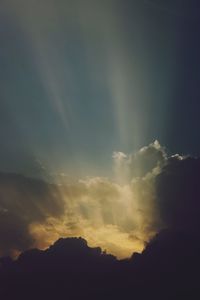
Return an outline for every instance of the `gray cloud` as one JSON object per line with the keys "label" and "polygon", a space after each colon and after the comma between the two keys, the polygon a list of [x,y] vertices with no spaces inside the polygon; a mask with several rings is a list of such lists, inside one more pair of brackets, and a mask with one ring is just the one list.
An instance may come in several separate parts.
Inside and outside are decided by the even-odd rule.
{"label": "gray cloud", "polygon": [[17,251],[21,251],[30,247],[34,244],[34,240],[29,231],[29,227],[32,222],[38,222],[43,223],[49,216],[58,217],[62,215],[64,211],[64,203],[59,196],[57,186],[48,184],[43,181],[34,179],[27,178],[22,175],[1,173],[0,176],[0,254],[8,254]]}

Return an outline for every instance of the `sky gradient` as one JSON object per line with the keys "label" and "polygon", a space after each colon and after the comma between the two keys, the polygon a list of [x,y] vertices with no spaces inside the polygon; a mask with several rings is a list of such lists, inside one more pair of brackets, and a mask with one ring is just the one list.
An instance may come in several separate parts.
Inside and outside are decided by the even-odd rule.
{"label": "sky gradient", "polygon": [[[155,179],[171,161],[179,163],[188,159],[185,155],[200,156],[199,121],[200,101],[200,45],[199,38],[200,32],[199,5],[198,1],[118,0],[99,1],[95,0],[4,0],[0,6],[0,159],[0,211],[2,226],[1,238],[6,246],[0,252],[18,252],[34,245],[44,247],[61,236],[84,236],[92,246],[100,246],[120,257],[126,257],[134,251],[141,251],[144,245],[163,225],[157,210]],[[7,239],[6,232],[17,225],[15,238]],[[18,232],[21,232],[22,240],[18,240]],[[10,175],[4,172],[15,173]]]}
{"label": "sky gradient", "polygon": [[171,151],[196,155],[200,152],[199,134],[197,128],[199,121],[198,115],[199,107],[199,25],[197,15],[197,2],[181,1],[108,1],[38,1],[8,0],[1,3],[1,29],[0,36],[1,42],[0,63],[1,104],[0,133],[2,144],[0,156],[2,170],[20,172],[37,176],[42,165],[52,173],[66,173],[72,176],[98,175],[111,176],[111,159],[113,151],[133,152],[157,139]]}

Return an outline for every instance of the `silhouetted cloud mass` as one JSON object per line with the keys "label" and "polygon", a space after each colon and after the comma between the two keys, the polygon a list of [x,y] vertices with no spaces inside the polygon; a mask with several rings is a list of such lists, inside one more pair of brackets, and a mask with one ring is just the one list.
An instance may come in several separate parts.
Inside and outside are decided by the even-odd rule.
{"label": "silhouetted cloud mass", "polygon": [[40,299],[52,299],[65,297],[71,299],[108,299],[127,299],[133,296],[139,299],[181,299],[181,297],[190,297],[187,299],[198,299],[200,292],[198,275],[200,266],[200,260],[199,255],[200,243],[194,238],[180,231],[172,230],[164,230],[159,233],[147,246],[145,250],[140,254],[134,253],[130,259],[122,260],[117,260],[114,256],[103,253],[99,247],[93,248],[89,247],[84,239],[80,238],[74,238],[60,239],[53,245],[45,250],[32,249],[25,252],[20,255],[17,261],[13,261],[7,257],[0,259],[0,289],[3,299],[28,299],[26,297]]}
{"label": "silhouetted cloud mass", "polygon": [[[32,297],[38,299],[56,299],[64,297],[71,299],[126,299],[133,296],[139,299],[179,299],[185,297],[189,299],[196,299],[200,297],[199,279],[200,261],[200,237],[199,233],[200,223],[200,159],[187,156],[174,155],[168,156],[165,149],[157,141],[130,155],[117,152],[113,155],[117,180],[113,182],[105,178],[88,178],[84,180],[51,184],[41,180],[27,178],[21,175],[0,173],[0,249],[1,253],[0,264],[0,291],[4,299],[25,299]],[[123,247],[133,252],[129,258],[119,260]],[[146,245],[139,249],[141,253],[136,253],[137,245]],[[123,176],[123,182],[118,180],[121,171]],[[105,252],[116,253],[118,258]],[[16,260],[9,258],[18,255]],[[69,238],[59,238],[65,236]]]}
{"label": "silhouetted cloud mass", "polygon": [[[119,260],[114,256],[102,251],[100,247],[90,248],[84,238],[62,238],[58,240],[51,246],[45,250],[32,249],[21,253],[16,262],[8,257],[1,257],[0,262],[0,290],[5,299],[22,298],[26,299],[31,290],[31,296],[41,299],[59,298],[65,296],[71,299],[118,299],[127,299],[133,295],[140,299],[179,299],[183,297],[190,299],[197,299],[200,295],[199,281],[200,259],[199,253],[200,249],[199,227],[200,223],[200,187],[199,183],[200,173],[200,159],[176,155],[167,157],[158,144],[150,144],[150,157],[156,153],[153,148],[157,147],[161,159],[152,164],[150,168],[142,178],[143,183],[154,187],[154,204],[162,225],[155,225],[155,229],[158,233],[148,242],[141,254],[135,253],[128,259]],[[31,222],[48,223],[48,218],[57,218],[61,217],[66,205],[59,193],[58,187],[37,180],[29,179],[19,175],[1,174],[1,228],[1,250],[15,249],[22,250],[33,245],[32,236],[29,230]],[[75,185],[73,195],[79,196],[97,193],[96,181],[89,184],[83,183],[78,189]],[[109,185],[99,179],[105,195],[109,192]],[[115,153],[115,159],[128,159],[124,154],[118,157]],[[149,152],[149,148],[144,148],[140,153]],[[141,179],[135,176],[134,183]],[[73,191],[68,187],[67,191]],[[67,217],[66,211],[63,216]],[[145,226],[149,228],[146,221]]]}
{"label": "silhouetted cloud mass", "polygon": [[158,204],[161,215],[164,222],[167,227],[173,228],[190,232],[198,232],[200,224],[200,158],[184,157],[174,156],[169,159],[166,165],[156,179],[156,183],[157,199]]}

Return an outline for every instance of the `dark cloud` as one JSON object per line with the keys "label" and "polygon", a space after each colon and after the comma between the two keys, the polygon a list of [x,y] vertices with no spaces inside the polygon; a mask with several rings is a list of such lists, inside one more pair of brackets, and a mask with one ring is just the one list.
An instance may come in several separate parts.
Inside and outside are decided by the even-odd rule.
{"label": "dark cloud", "polygon": [[188,157],[182,158],[178,156],[175,156],[168,159],[166,166],[162,169],[161,173],[157,176],[156,181],[157,202],[160,210],[161,216],[167,227],[170,227],[195,232],[193,231],[198,231],[200,224],[200,159],[196,158]]}
{"label": "dark cloud", "polygon": [[[183,295],[191,299],[198,299],[193,295],[200,295],[199,278],[200,260],[199,256],[200,242],[199,236],[200,216],[200,159],[175,155],[170,157],[164,156],[164,164],[155,163],[157,171],[149,173],[141,179],[138,190],[146,190],[143,196],[145,200],[152,193],[141,183],[149,185],[150,190],[154,187],[155,196],[151,199],[157,207],[156,213],[160,215],[166,229],[160,230],[161,226],[157,226],[157,233],[151,241],[147,243],[141,254],[133,254],[130,259],[118,260],[113,255],[108,255],[99,248],[90,248],[85,240],[78,238],[60,239],[47,249],[42,251],[37,249],[29,250],[21,254],[15,262],[8,258],[0,258],[0,290],[13,299],[13,290],[16,296],[22,293],[27,296],[28,290],[37,291],[42,298],[67,296],[74,299],[101,299],[108,295],[110,299],[128,299],[134,292],[134,296],[139,299],[183,299]],[[29,231],[29,225],[35,222],[41,224],[50,216],[58,220],[65,208],[57,187],[38,180],[29,179],[19,175],[0,173],[0,180],[0,245],[2,249],[16,249],[20,250],[30,247],[33,243],[33,238]],[[114,194],[110,193],[110,183],[99,178],[75,184],[73,188],[63,186],[61,190],[66,188],[65,195],[69,194],[76,195],[77,200],[74,204],[78,205],[79,198],[91,195],[91,199],[96,199],[97,206],[102,202],[97,199],[106,200],[105,196],[116,198],[117,194],[114,187]],[[139,238],[136,231],[131,231],[128,238],[136,243]],[[98,227],[90,232],[94,240],[98,234]],[[69,224],[72,228],[78,225],[73,218]],[[106,240],[107,245],[112,242],[111,238]],[[108,231],[104,230],[103,235],[108,236]],[[121,237],[117,231],[117,237],[122,241]],[[90,217],[82,213],[85,219]],[[145,226],[146,222],[141,222],[141,226]],[[106,207],[110,203],[106,201]],[[85,222],[79,223],[84,226]],[[114,231],[110,228],[112,235]],[[104,197],[100,197],[102,192]],[[143,200],[140,195],[139,199]]]}
{"label": "dark cloud", "polygon": [[21,251],[33,246],[34,240],[29,231],[29,226],[33,223],[38,222],[43,223],[49,216],[58,217],[62,215],[64,211],[64,203],[62,199],[59,195],[58,189],[55,185],[49,184],[43,181],[34,179],[27,178],[21,175],[13,174],[0,173],[0,254],[12,253],[14,251]]}
{"label": "dark cloud", "polygon": [[135,253],[130,259],[124,260],[117,260],[113,255],[108,255],[99,248],[90,248],[85,240],[81,238],[74,238],[60,239],[47,249],[45,251],[34,249],[22,253],[15,262],[6,257],[0,259],[0,285],[1,295],[6,299],[27,299],[27,295],[31,295],[33,298],[42,299],[59,299],[65,297],[71,299],[129,299],[134,293],[134,298],[141,299],[167,299],[199,299],[200,292],[199,285],[199,270],[200,264],[199,253],[199,249],[194,239],[177,231],[166,231],[159,233],[141,254]]}

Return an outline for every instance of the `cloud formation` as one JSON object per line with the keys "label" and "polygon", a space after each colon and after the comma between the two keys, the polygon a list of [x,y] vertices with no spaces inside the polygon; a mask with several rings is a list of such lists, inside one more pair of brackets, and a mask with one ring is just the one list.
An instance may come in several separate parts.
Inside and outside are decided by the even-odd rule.
{"label": "cloud formation", "polygon": [[165,149],[156,141],[143,148],[136,153],[128,155],[121,152],[114,152],[113,156],[116,178],[112,180],[100,177],[88,178],[70,183],[63,180],[59,187],[60,193],[66,204],[65,214],[60,219],[50,218],[48,219],[45,226],[37,223],[32,224],[30,229],[33,236],[40,242],[39,246],[44,247],[61,236],[81,236],[88,240],[90,246],[99,246],[106,251],[115,255],[120,258],[130,256],[133,251],[142,251],[145,244],[161,227],[161,223],[157,209],[155,195],[155,178],[167,160]]}
{"label": "cloud formation", "polygon": [[121,152],[114,152],[113,157],[116,177],[112,180],[100,177],[87,178],[80,180],[70,181],[67,176],[62,176],[62,181],[52,184],[39,180],[31,179],[15,174],[0,173],[0,254],[14,254],[31,247],[45,248],[60,237],[81,236],[86,239],[91,246],[99,246],[104,250],[121,258],[130,256],[135,251],[141,252],[147,242],[163,227],[172,227],[195,229],[199,223],[198,219],[200,208],[198,203],[200,192],[199,186],[200,164],[198,159],[176,155],[168,157],[165,150],[157,140],[148,146],[144,147],[137,152],[129,155]]}
{"label": "cloud formation", "polygon": [[167,227],[174,228],[180,230],[186,231],[191,233],[198,232],[200,224],[200,159],[198,158],[186,157],[182,157],[177,155],[168,159],[167,165],[163,168],[161,173],[157,176],[156,181],[157,201],[162,218],[165,223]]}
{"label": "cloud formation", "polygon": [[34,239],[29,231],[29,227],[32,222],[38,222],[42,224],[49,217],[53,217],[57,218],[63,215],[65,204],[60,196],[59,198],[59,192],[56,186],[48,184],[40,180],[32,179],[16,174],[12,174],[0,173],[0,255],[10,254],[14,256],[18,252],[26,249],[30,247],[34,244]]}

